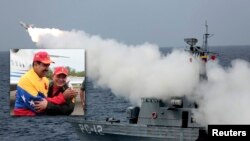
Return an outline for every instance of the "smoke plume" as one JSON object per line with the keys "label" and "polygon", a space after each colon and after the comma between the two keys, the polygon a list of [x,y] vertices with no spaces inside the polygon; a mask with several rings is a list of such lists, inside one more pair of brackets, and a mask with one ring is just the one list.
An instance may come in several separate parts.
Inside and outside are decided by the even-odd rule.
{"label": "smoke plume", "polygon": [[250,82],[249,84],[250,76],[250,63],[243,60],[236,59],[231,62],[231,67],[225,68],[217,64],[219,62],[208,63],[207,66],[208,79],[209,79],[206,83],[202,83],[197,91],[197,95],[201,97],[198,98],[199,106],[199,110],[197,114],[196,112],[196,117],[200,123],[207,124],[250,124],[250,111],[246,109],[250,106]]}
{"label": "smoke plume", "polygon": [[200,83],[198,74],[200,69],[199,60],[193,59],[192,63],[189,61],[191,56],[186,52],[179,50],[174,50],[165,56],[162,56],[157,45],[147,43],[135,46],[124,44],[112,39],[104,39],[99,36],[90,35],[82,31],[63,31],[56,29],[29,28],[29,34],[38,47],[47,48],[84,48],[87,52],[87,76],[93,80],[97,86],[111,89],[115,95],[124,97],[134,104],[140,104],[140,97],[152,97],[164,99],[174,96],[181,96],[185,95],[191,98],[195,98],[199,105],[199,109],[195,114],[196,120],[203,124],[250,124],[250,110],[247,110],[250,105],[250,89],[249,85],[250,75],[250,66],[248,62],[241,60],[234,60],[231,67],[224,68],[216,62],[211,62],[207,64],[208,81]]}

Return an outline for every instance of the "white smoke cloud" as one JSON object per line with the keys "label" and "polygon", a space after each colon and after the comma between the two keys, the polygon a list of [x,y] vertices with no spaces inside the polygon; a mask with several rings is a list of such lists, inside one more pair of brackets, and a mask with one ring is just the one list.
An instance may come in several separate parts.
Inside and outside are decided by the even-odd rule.
{"label": "white smoke cloud", "polygon": [[[103,39],[99,36],[92,36],[82,31],[63,31],[56,29],[46,29],[30,28],[29,32],[32,39],[36,43],[38,47],[49,48],[85,48],[87,51],[87,75],[98,85],[105,88],[110,88],[115,95],[124,97],[129,100],[134,104],[140,103],[140,97],[153,97],[165,99],[174,96],[179,96],[186,95],[190,98],[195,98],[199,105],[199,109],[195,114],[196,120],[203,124],[250,124],[250,112],[247,107],[250,107],[250,89],[249,85],[250,75],[250,66],[248,62],[241,60],[236,60],[232,62],[232,67],[224,68],[216,62],[208,63],[207,66],[208,82],[198,83],[199,77],[198,75],[200,67],[200,62],[194,59],[192,63],[189,62],[190,55],[183,51],[175,50],[166,56],[160,54],[158,46],[147,43],[136,46],[130,46],[111,39]],[[37,30],[35,33],[30,30]]]}
{"label": "white smoke cloud", "polygon": [[247,107],[250,107],[250,82],[249,84],[250,76],[250,64],[243,60],[234,60],[231,67],[223,68],[216,62],[207,65],[207,71],[209,80],[205,83],[201,84],[198,92],[202,98],[199,102],[199,111],[196,116],[200,123],[209,124],[250,124],[250,112]]}
{"label": "white smoke cloud", "polygon": [[[111,39],[103,39],[98,36],[92,36],[82,31],[63,31],[52,29],[53,30],[33,28],[29,30],[31,36],[31,37],[36,36],[36,41],[37,46],[47,48],[85,48],[87,51],[87,75],[96,82],[99,86],[106,88],[110,88],[114,94],[124,97],[129,100],[134,104],[139,104],[141,97],[153,97],[165,99],[171,96],[180,96],[192,93],[195,87],[198,83],[199,78],[198,74],[199,70],[199,62],[194,60],[191,64],[189,60],[191,56],[186,52],[178,50],[174,51],[166,56],[162,56],[157,45],[147,43],[136,46],[130,46],[123,44]],[[35,30],[37,31],[32,33],[30,30]],[[36,35],[41,32],[40,36]]]}
{"label": "white smoke cloud", "polygon": [[38,28],[28,28],[28,31],[31,37],[32,41],[38,43],[43,41],[40,41],[41,37],[46,37],[50,36],[57,37],[63,34],[64,32],[58,29],[54,29],[44,28],[46,29]]}

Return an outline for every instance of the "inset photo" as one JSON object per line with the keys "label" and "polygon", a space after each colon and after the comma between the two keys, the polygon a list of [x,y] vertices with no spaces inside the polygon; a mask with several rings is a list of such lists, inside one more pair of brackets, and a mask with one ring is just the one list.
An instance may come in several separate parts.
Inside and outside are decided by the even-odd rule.
{"label": "inset photo", "polygon": [[36,116],[57,115],[64,116],[75,115],[84,115],[85,103],[85,59],[85,49],[11,49],[10,52],[10,115],[15,116]]}

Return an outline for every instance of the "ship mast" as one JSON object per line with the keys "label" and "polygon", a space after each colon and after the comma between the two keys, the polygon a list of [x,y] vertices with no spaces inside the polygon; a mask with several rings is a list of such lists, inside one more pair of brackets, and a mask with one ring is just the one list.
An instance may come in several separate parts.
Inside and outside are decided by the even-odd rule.
{"label": "ship mast", "polygon": [[204,35],[203,33],[203,45],[202,47],[196,46],[196,43],[199,41],[195,38],[185,38],[184,41],[188,44],[190,45],[189,50],[190,53],[194,55],[199,57],[202,61],[202,64],[200,70],[200,80],[207,80],[206,67],[206,62],[207,62],[209,58],[208,59],[210,52],[208,50],[208,38],[212,36],[208,33],[208,29],[207,20],[205,23],[206,31]]}
{"label": "ship mast", "polygon": [[205,53],[206,52],[208,52],[208,38],[211,37],[212,37],[212,35],[208,33],[208,28],[207,21],[205,21],[206,32],[203,36],[203,42],[204,40],[203,45]]}

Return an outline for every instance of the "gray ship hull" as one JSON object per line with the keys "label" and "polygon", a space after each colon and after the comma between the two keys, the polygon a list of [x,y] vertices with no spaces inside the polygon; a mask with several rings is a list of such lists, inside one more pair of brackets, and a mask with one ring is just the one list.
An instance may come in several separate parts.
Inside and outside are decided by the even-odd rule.
{"label": "gray ship hull", "polygon": [[76,130],[76,134],[77,133],[80,140],[85,141],[167,141],[194,141],[198,139],[199,137],[199,128],[195,127],[191,128],[169,127],[154,126],[146,125],[148,126],[136,124],[128,124],[116,123],[104,122],[90,121],[82,120],[80,121],[70,121]]}
{"label": "gray ship hull", "polygon": [[[106,121],[89,121],[85,120],[75,121],[71,121],[72,125],[77,129],[77,133],[81,140],[90,141],[204,141],[209,140],[206,132],[204,129],[204,127],[197,123],[195,118],[194,113],[198,108],[199,106],[193,98],[189,98],[185,95],[180,97],[175,96],[164,99],[160,99],[152,97],[142,97],[142,102],[140,107],[136,106],[137,107],[128,107],[126,111],[128,122],[127,124],[122,123],[118,123],[118,121],[113,118],[107,118]],[[201,82],[207,80],[206,67],[206,63],[215,53],[208,52],[207,47],[207,40],[210,34],[208,34],[208,27],[206,23],[206,32],[203,37],[204,41],[204,47],[196,46],[196,43],[199,41],[195,38],[187,38],[183,40],[190,46],[187,51],[194,56],[189,59],[195,58],[198,59],[202,62],[201,67],[197,76],[199,76]]]}

